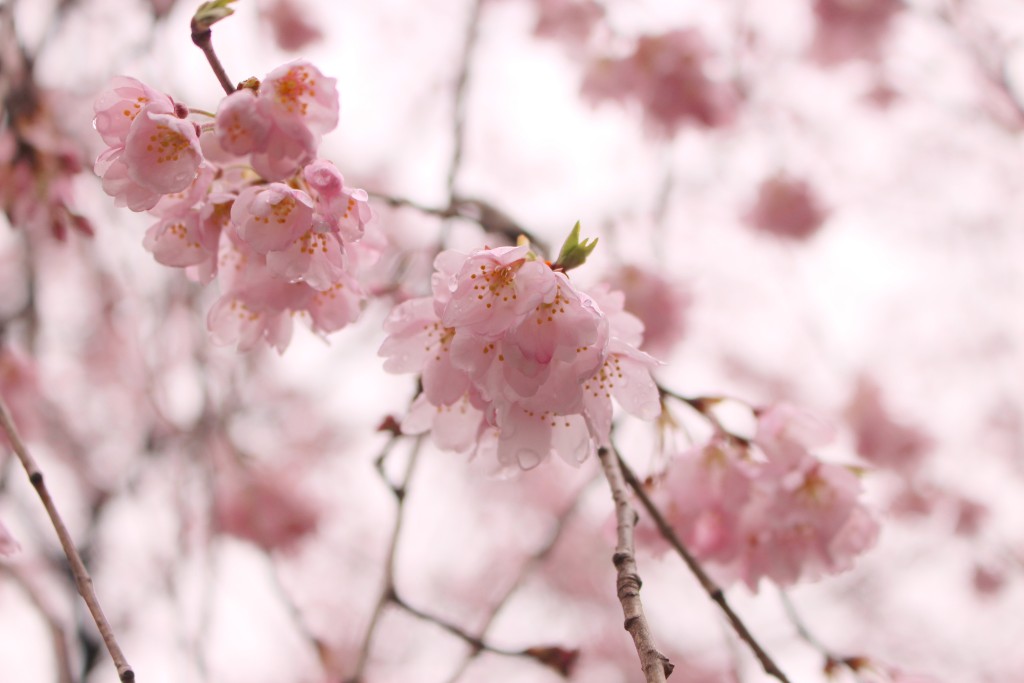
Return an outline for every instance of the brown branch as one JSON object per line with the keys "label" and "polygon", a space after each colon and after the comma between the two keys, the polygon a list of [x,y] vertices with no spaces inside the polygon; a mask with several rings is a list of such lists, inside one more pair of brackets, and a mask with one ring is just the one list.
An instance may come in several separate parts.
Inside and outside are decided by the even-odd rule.
{"label": "brown branch", "polygon": [[392,600],[394,593],[394,567],[405,510],[404,506],[406,489],[414,471],[422,444],[422,437],[416,437],[404,471],[398,484],[392,483],[384,470],[384,464],[391,450],[401,437],[397,434],[393,434],[375,461],[375,467],[396,498],[396,515],[385,557],[383,586],[370,618],[353,674],[347,679],[348,683],[361,683],[369,660],[369,654],[378,625],[385,609]]}
{"label": "brown branch", "polygon": [[501,235],[514,245],[519,236],[526,236],[535,252],[544,258],[551,250],[547,242],[523,226],[505,212],[485,200],[457,196],[444,208],[425,205],[407,198],[375,192],[369,192],[370,197],[384,202],[389,206],[395,208],[409,208],[424,214],[444,219],[459,217],[476,223],[486,232]]}
{"label": "brown branch", "polygon": [[233,83],[229,78],[213,47],[212,40],[212,29],[208,28],[203,29],[197,25],[195,19],[193,19],[191,37],[193,42],[203,53],[211,67],[220,84],[228,96],[234,93],[236,89]]}
{"label": "brown branch", "polygon": [[743,446],[750,446],[751,439],[734,433],[727,429],[721,422],[712,409],[717,404],[730,399],[720,396],[707,396],[689,397],[676,392],[657,383],[657,388],[661,397],[669,397],[681,402],[703,417],[711,426],[715,433]]}
{"label": "brown branch", "polygon": [[43,475],[37,464],[26,448],[17,431],[5,402],[0,396],[0,423],[14,451],[24,468],[31,482],[42,502],[52,523],[69,564],[79,592],[86,604],[108,651],[114,663],[122,683],[128,683],[135,680],[134,672],[125,657],[118,644],[112,629],[101,607],[93,586],[93,582],[45,484]]}
{"label": "brown branch", "polygon": [[632,636],[647,683],[664,683],[674,667],[665,656],[657,650],[643,608],[639,593],[642,583],[638,573],[634,548],[634,529],[636,521],[636,513],[629,504],[627,490],[619,460],[609,449],[602,447],[597,452],[612,494],[616,512],[617,542],[612,560],[617,570],[617,591],[625,619],[624,628]]}
{"label": "brown branch", "polygon": [[708,595],[720,608],[734,631],[739,637],[752,651],[765,672],[783,683],[791,683],[771,657],[760,645],[740,618],[727,602],[724,592],[710,577],[699,562],[689,551],[647,494],[642,483],[616,452],[615,459],[619,464],[626,481],[656,525],[661,535],[676,551]]}

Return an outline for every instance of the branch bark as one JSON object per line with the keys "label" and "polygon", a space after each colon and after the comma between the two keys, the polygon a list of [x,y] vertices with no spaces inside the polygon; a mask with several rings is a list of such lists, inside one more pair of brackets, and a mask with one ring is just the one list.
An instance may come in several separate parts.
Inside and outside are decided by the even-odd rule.
{"label": "branch bark", "polygon": [[6,404],[0,396],[0,424],[45,508],[57,535],[72,572],[78,591],[85,602],[116,668],[121,683],[129,683],[135,680],[134,672],[121,650],[111,627],[103,611],[93,587],[93,582],[45,484],[43,475],[37,464],[26,448],[14,424]]}
{"label": "branch bark", "polygon": [[641,482],[616,452],[613,457],[620,466],[626,481],[656,525],[663,538],[674,548],[708,595],[721,609],[733,630],[752,651],[766,673],[783,683],[791,683],[771,657],[760,645],[743,622],[727,602],[724,592],[710,577],[698,561],[685,546],[646,493]]}
{"label": "branch bark", "polygon": [[617,571],[617,593],[625,618],[624,627],[633,639],[647,683],[664,683],[674,667],[655,645],[639,594],[642,582],[639,576],[635,557],[634,530],[637,517],[627,498],[627,488],[617,455],[603,446],[598,452],[599,459],[610,487],[615,507],[617,532],[617,544],[612,558]]}

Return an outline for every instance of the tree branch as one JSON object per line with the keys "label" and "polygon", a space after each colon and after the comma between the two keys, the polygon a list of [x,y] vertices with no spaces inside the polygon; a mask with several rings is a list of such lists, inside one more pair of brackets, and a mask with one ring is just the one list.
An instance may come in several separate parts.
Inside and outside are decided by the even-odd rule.
{"label": "tree branch", "polygon": [[709,576],[698,561],[683,544],[679,538],[649,497],[640,481],[628,466],[616,452],[615,459],[619,464],[626,481],[639,499],[644,508],[651,517],[664,539],[674,548],[708,595],[720,608],[736,634],[752,651],[765,672],[783,683],[791,683],[775,662],[760,645],[743,622],[727,602],[723,591]]}
{"label": "tree branch", "polygon": [[52,523],[69,564],[79,592],[86,604],[108,651],[114,663],[122,683],[129,683],[135,680],[134,672],[125,657],[118,644],[112,629],[101,607],[93,586],[93,582],[45,484],[43,475],[37,464],[26,448],[17,431],[5,402],[0,396],[0,423],[12,447],[42,502]]}
{"label": "tree branch", "polygon": [[597,452],[612,494],[615,507],[617,526],[617,544],[612,558],[617,571],[617,591],[625,619],[624,627],[633,639],[647,683],[664,683],[674,667],[665,656],[657,650],[645,616],[639,594],[642,582],[639,576],[635,557],[634,532],[636,513],[629,504],[626,485],[618,457],[603,446]]}

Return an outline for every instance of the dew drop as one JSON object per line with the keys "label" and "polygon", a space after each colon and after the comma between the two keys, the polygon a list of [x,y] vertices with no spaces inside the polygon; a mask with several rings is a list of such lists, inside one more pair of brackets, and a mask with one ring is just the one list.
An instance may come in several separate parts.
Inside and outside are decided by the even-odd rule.
{"label": "dew drop", "polygon": [[523,470],[529,470],[534,468],[539,465],[541,461],[541,457],[536,451],[529,449],[521,449],[516,452],[516,458],[518,463]]}

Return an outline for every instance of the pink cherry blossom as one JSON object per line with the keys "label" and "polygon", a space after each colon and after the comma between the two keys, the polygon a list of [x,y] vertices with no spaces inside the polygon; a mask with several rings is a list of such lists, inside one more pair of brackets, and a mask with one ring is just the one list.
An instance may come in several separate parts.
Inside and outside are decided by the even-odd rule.
{"label": "pink cherry blossom", "polygon": [[388,334],[379,351],[389,372],[420,372],[424,391],[402,426],[417,433],[433,428],[436,442],[494,459],[502,467],[532,468],[555,454],[576,465],[593,452],[597,445],[607,443],[612,413],[612,396],[635,415],[648,420],[660,414],[659,395],[649,373],[655,361],[631,345],[642,340],[642,324],[621,309],[622,296],[601,292],[611,302],[609,318],[595,300],[576,289],[567,276],[539,260],[524,246],[478,250],[469,254],[447,251],[437,255],[432,283],[433,296],[403,302],[396,307],[384,325]]}
{"label": "pink cherry blossom", "polygon": [[559,40],[572,49],[579,49],[585,45],[597,24],[604,18],[605,10],[600,4],[591,0],[536,0],[539,15],[534,30],[536,36]]}
{"label": "pink cherry blossom", "polygon": [[670,280],[649,269],[625,264],[612,273],[606,281],[612,289],[621,291],[625,299],[623,305],[624,310],[639,319],[643,323],[642,337],[644,350],[656,355],[669,353],[685,334],[687,312],[693,302],[690,294],[678,283]]}
{"label": "pink cherry blossom", "polygon": [[212,251],[216,249],[216,240],[210,245],[203,245],[204,237],[201,230],[199,212],[192,210],[183,215],[163,219],[154,225],[147,231],[143,244],[146,249],[153,253],[155,259],[161,264],[173,267],[185,267],[199,264],[209,259]]}
{"label": "pink cherry blossom", "polygon": [[894,18],[902,8],[902,3],[897,0],[814,0],[815,34],[811,55],[823,64],[831,64],[858,58],[876,62],[880,57],[882,46]]}
{"label": "pink cherry blossom", "polygon": [[111,147],[123,147],[134,122],[144,108],[156,113],[170,114],[175,112],[175,104],[169,96],[156,90],[133,78],[124,76],[116,76],[95,100],[93,125],[106,144]]}
{"label": "pink cherry blossom", "polygon": [[[43,397],[39,378],[35,363],[21,352],[5,345],[0,347],[0,393],[8,406],[12,418],[22,437],[28,439],[40,434],[43,428],[41,409]],[[0,445],[6,445],[8,441],[6,435],[0,432]]]}
{"label": "pink cherry blossom", "polygon": [[696,29],[679,29],[662,34],[640,36],[633,54],[623,59],[603,59],[592,64],[583,84],[583,94],[589,99],[599,102],[607,99],[636,100],[642,108],[647,126],[658,134],[671,135],[686,123],[708,128],[720,127],[731,123],[740,97],[731,85],[710,79],[705,72],[705,63],[713,56],[704,38]]}
{"label": "pink cherry blossom", "polygon": [[324,76],[315,66],[303,60],[297,60],[271,71],[260,84],[260,100],[268,103],[270,113],[277,124],[290,133],[297,129],[307,129],[321,136],[336,128],[339,117],[339,102],[336,79]]}
{"label": "pink cherry blossom", "polygon": [[247,540],[268,551],[289,550],[306,537],[315,532],[319,523],[319,513],[293,476],[269,467],[245,468],[235,466],[218,477],[218,490],[215,498],[214,525],[219,532]]}
{"label": "pink cherry blossom", "polygon": [[521,322],[540,304],[554,300],[556,285],[555,274],[543,262],[527,260],[528,247],[520,246],[478,251],[468,256],[457,274],[447,283],[451,297],[441,318],[444,326],[463,328],[484,338],[497,338]]}
{"label": "pink cherry blossom", "polygon": [[[751,494],[756,466],[735,443],[717,438],[703,447],[682,453],[673,460],[657,492],[664,505],[666,518],[683,541],[701,558],[711,562],[726,563],[733,561],[742,549],[739,531],[739,520],[744,506]],[[643,525],[639,529],[641,540],[664,550],[668,547],[649,526]]]}
{"label": "pink cherry blossom", "polygon": [[285,181],[315,158],[321,136],[336,127],[339,114],[338,93],[335,79],[326,77],[315,67],[307,62],[299,60],[273,70],[255,92],[249,88],[240,89],[223,100],[214,119],[217,142],[224,151],[240,156],[249,155],[253,168],[268,181]]}
{"label": "pink cherry blossom", "polygon": [[837,432],[834,425],[807,411],[788,403],[779,403],[759,411],[757,429],[754,441],[773,462],[791,465],[802,460],[810,449],[822,447],[834,440]]}
{"label": "pink cherry blossom", "polygon": [[266,141],[271,129],[273,122],[263,109],[258,106],[256,93],[248,88],[242,88],[223,99],[216,113],[214,130],[217,140],[224,151],[238,156],[242,156],[266,147]]}
{"label": "pink cherry blossom", "polygon": [[[111,147],[97,158],[95,172],[103,177],[103,190],[115,198],[115,206],[126,206],[135,212],[153,208],[163,195],[182,191],[189,187],[195,179],[203,159],[196,125],[179,117],[174,111],[168,112],[166,102],[159,101],[142,106],[139,111],[131,114],[130,126],[122,146]],[[112,126],[111,137],[121,132],[116,126]]]}
{"label": "pink cherry blossom", "polygon": [[896,421],[884,404],[880,386],[870,378],[862,377],[858,380],[854,394],[846,410],[846,417],[855,436],[857,453],[866,460],[876,465],[909,474],[918,468],[932,444],[929,437],[914,427]]}
{"label": "pink cherry blossom", "polygon": [[844,467],[823,463],[809,456],[793,467],[777,468],[770,466],[760,468],[754,482],[755,494],[745,507],[739,525],[744,550],[729,571],[755,591],[761,578],[767,578],[781,586],[849,569],[855,556],[861,554],[875,544],[879,526],[857,500],[861,488],[856,476]]}
{"label": "pink cherry blossom", "polygon": [[[74,209],[74,178],[82,169],[82,151],[62,131],[56,130],[57,122],[53,121],[51,109],[41,104],[33,119],[14,122],[15,130],[0,127],[0,206],[13,227],[34,232],[49,231],[57,240],[64,240],[70,228],[90,237],[94,232],[90,221]],[[39,97],[44,101],[49,98],[42,92]]]}
{"label": "pink cherry blossom", "polygon": [[311,16],[311,10],[295,0],[273,0],[269,6],[261,9],[260,16],[271,27],[276,44],[283,50],[293,52],[300,50],[312,43],[322,39],[324,35]]}
{"label": "pink cherry blossom", "polygon": [[[754,591],[765,577],[781,586],[849,569],[854,558],[869,550],[877,540],[879,525],[860,500],[861,487],[857,476],[845,467],[823,462],[806,450],[810,445],[819,445],[830,436],[828,426],[785,403],[761,413],[756,443],[769,459],[756,458],[747,443],[718,435],[705,447],[680,455],[671,464],[655,495],[665,507],[669,522],[700,559],[706,560],[722,581],[743,581]],[[641,537],[649,541],[654,533],[648,530]],[[660,540],[654,547],[665,547]]]}
{"label": "pink cherry blossom", "polygon": [[808,182],[779,173],[763,181],[758,190],[757,198],[744,217],[748,225],[762,232],[786,239],[799,240],[807,239],[819,230],[827,217],[827,212],[813,188]]}
{"label": "pink cherry blossom", "polygon": [[451,359],[451,346],[455,333],[455,329],[443,327],[437,318],[431,298],[420,298],[404,302],[395,307],[384,323],[384,331],[389,335],[381,345],[379,353],[385,357],[384,369],[390,372],[422,372],[424,392],[431,404],[438,407],[450,405],[462,399],[469,387],[468,374],[453,365]]}
{"label": "pink cherry blossom", "polygon": [[231,210],[231,218],[237,229],[239,237],[250,247],[258,253],[283,250],[309,230],[312,224],[313,200],[303,191],[294,189],[282,183],[272,183],[265,186],[256,186],[248,188],[239,195]]}
{"label": "pink cherry blossom", "polygon": [[336,231],[344,243],[353,243],[362,238],[373,215],[369,203],[367,193],[363,190],[346,188],[343,176],[331,162],[324,160],[316,160],[307,165],[302,173],[304,178],[317,197],[316,212],[314,216],[314,226],[321,232]]}

